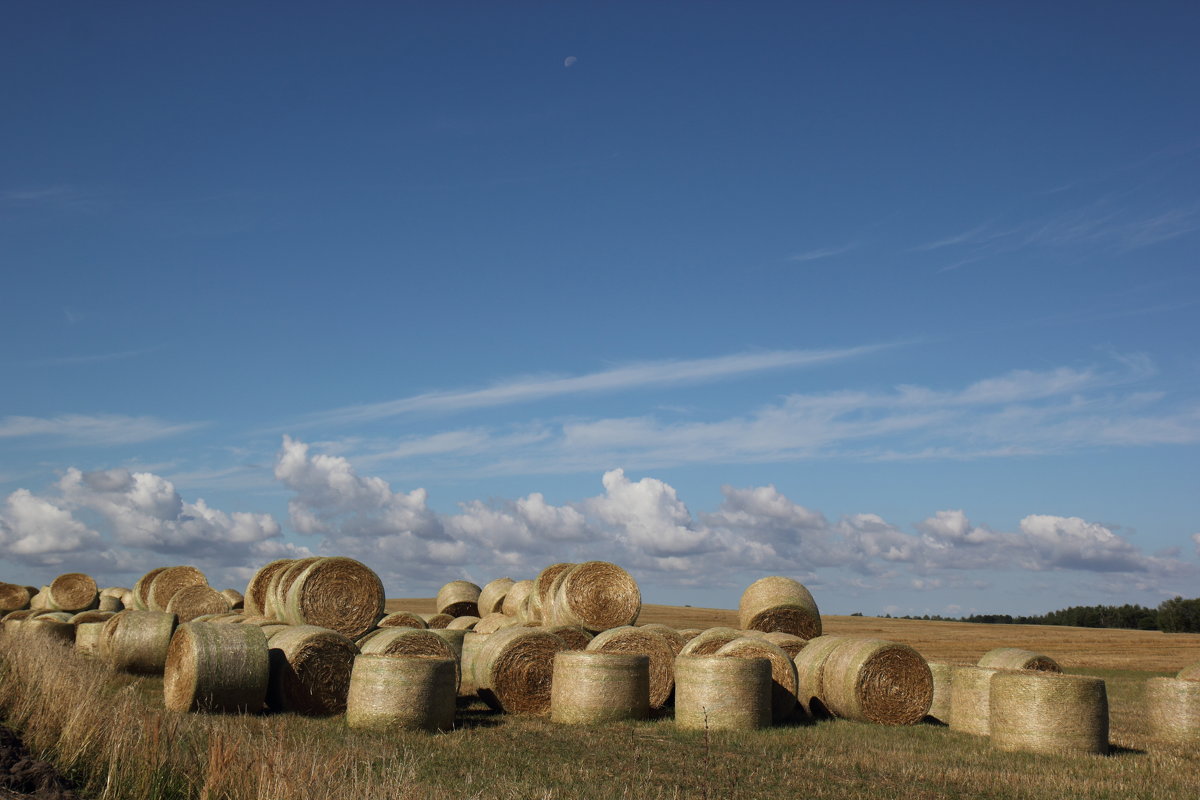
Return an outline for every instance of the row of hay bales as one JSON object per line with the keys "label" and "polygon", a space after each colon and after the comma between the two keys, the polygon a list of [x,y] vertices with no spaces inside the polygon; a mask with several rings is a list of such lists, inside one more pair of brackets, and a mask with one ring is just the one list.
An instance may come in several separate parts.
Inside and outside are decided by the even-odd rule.
{"label": "row of hay bales", "polygon": [[15,611],[77,613],[92,610],[115,612],[126,609],[168,611],[175,613],[185,621],[203,614],[223,612],[242,608],[242,594],[234,589],[217,590],[210,587],[203,573],[191,566],[157,568],[141,578],[133,588],[111,587],[99,588],[92,577],[83,573],[68,573],[58,576],[48,585],[40,588],[0,582],[0,614],[7,615]]}

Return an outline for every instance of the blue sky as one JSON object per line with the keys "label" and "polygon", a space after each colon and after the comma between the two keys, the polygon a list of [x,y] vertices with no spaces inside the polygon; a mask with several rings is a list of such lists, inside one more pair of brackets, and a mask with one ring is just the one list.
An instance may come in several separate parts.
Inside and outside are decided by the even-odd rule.
{"label": "blue sky", "polygon": [[1200,593],[1200,325],[1200,115],[1196,108],[1200,14],[1193,4],[844,3],[456,4],[242,4],[12,4],[0,23],[0,264],[5,278],[0,428],[0,580],[40,583],[74,568],[123,586],[154,565],[198,563],[216,584],[240,586],[267,559],[310,553],[355,555],[378,570],[393,596],[428,595],[448,579],[526,578],[555,560],[614,559],[634,572],[648,601],[731,607],[750,579],[778,572],[800,578],[828,613],[1038,612],[1074,604],[1141,602]]}

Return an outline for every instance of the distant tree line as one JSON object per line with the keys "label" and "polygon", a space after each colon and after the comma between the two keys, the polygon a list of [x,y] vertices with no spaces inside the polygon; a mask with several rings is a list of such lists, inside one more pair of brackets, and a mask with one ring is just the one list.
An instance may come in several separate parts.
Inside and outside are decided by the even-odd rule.
{"label": "distant tree line", "polygon": [[962,618],[944,617],[940,615],[906,616],[900,618],[911,619],[972,622],[976,623],[1054,625],[1099,628],[1113,628],[1147,630],[1159,630],[1169,633],[1200,633],[1200,598],[1190,599],[1176,597],[1162,603],[1156,608],[1127,604],[1119,606],[1075,606],[1039,615],[978,614]]}

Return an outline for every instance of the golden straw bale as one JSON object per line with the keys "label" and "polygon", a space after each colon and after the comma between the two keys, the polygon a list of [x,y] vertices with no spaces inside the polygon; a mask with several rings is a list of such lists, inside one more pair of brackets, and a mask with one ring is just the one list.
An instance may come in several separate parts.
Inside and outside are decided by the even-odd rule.
{"label": "golden straw bale", "polygon": [[508,616],[515,617],[522,622],[530,621],[525,618],[526,599],[534,588],[534,580],[526,579],[512,583],[505,595],[501,610]]}
{"label": "golden straw bale", "polygon": [[508,591],[515,582],[512,578],[505,577],[491,581],[483,587],[477,600],[477,604],[479,616],[483,618],[493,613],[503,613],[503,605]]}
{"label": "golden straw bale", "polygon": [[818,608],[809,590],[799,582],[785,576],[768,576],[755,581],[743,592],[739,604],[739,627],[745,630],[754,630],[766,632],[779,631],[793,634],[807,640],[821,635],[822,625]]}
{"label": "golden straw bale", "polygon": [[553,624],[577,625],[595,633],[619,627],[634,625],[641,611],[641,594],[636,581],[624,569],[613,563],[601,561],[583,562],[562,573],[553,601]]}
{"label": "golden straw bale", "polygon": [[742,637],[721,647],[715,654],[716,656],[738,658],[765,658],[771,663],[771,712],[773,721],[780,722],[790,717],[797,707],[797,676],[795,664],[782,648],[766,640],[748,637]]}
{"label": "golden straw bale", "polygon": [[424,629],[400,628],[379,629],[378,633],[360,646],[360,652],[371,655],[404,656],[427,658],[449,658],[455,662],[455,689],[457,690],[460,678],[458,653],[448,641],[434,632]]}
{"label": "golden straw bale", "polygon": [[346,707],[346,723],[350,728],[386,732],[406,730],[445,731],[453,727],[455,708],[455,680],[457,664],[453,659],[384,656],[365,654],[356,657],[352,669]]}
{"label": "golden straw bale", "polygon": [[794,659],[807,643],[807,640],[795,635],[779,631],[762,634],[762,638],[778,646],[788,654],[789,658]]}
{"label": "golden straw bale", "polygon": [[649,623],[638,627],[655,631],[666,637],[677,656],[687,641],[682,637],[677,630],[664,624],[654,623]]}
{"label": "golden straw bale", "polygon": [[28,608],[31,595],[26,587],[8,583],[0,583],[0,614]]}
{"label": "golden straw bale", "polygon": [[677,651],[671,641],[660,632],[646,627],[636,627],[631,625],[606,630],[596,635],[586,647],[587,652],[642,654],[649,657],[649,698],[650,708],[656,710],[664,708],[670,699],[674,690],[674,664]]}
{"label": "golden straw bale", "polygon": [[494,612],[485,616],[476,623],[472,629],[478,633],[489,634],[506,627],[511,627],[518,624],[516,618],[508,617],[502,613]]}
{"label": "golden straw bale", "polygon": [[1104,754],[1108,752],[1109,712],[1105,682],[1099,678],[1042,671],[1001,670],[992,677],[990,687],[990,730],[992,743],[997,749],[1011,751],[1016,750],[1047,753],[1060,752]]}
{"label": "golden straw bale", "polygon": [[290,584],[285,601],[285,621],[295,625],[315,625],[335,630],[352,640],[370,630],[384,613],[385,595],[382,582],[376,573],[361,562],[345,557],[320,558],[307,566]]}
{"label": "golden straw bale", "polygon": [[479,654],[483,646],[487,642],[489,635],[475,633],[471,631],[465,631],[460,652],[460,681],[458,693],[458,697],[470,697],[476,694],[477,686],[474,675],[475,666],[479,659]]}
{"label": "golden straw bale", "polygon": [[108,622],[119,619],[115,632],[108,644],[111,663],[115,669],[132,673],[153,675],[162,674],[165,664],[170,641],[177,623],[177,617],[171,613],[156,611],[128,611],[114,616]]}
{"label": "golden straw bale", "polygon": [[1001,670],[993,668],[968,665],[959,665],[951,668],[951,682],[949,718],[945,720],[951,729],[980,736],[990,736],[990,688],[992,677]]}
{"label": "golden straw bale", "polygon": [[1013,670],[1029,670],[1061,673],[1062,669],[1054,659],[1045,655],[1018,648],[1001,647],[992,650],[984,654],[977,663],[978,666],[996,669]]}
{"label": "golden straw bale", "polygon": [[269,642],[274,635],[280,631],[289,629],[292,627],[285,624],[276,622],[268,625],[258,626],[267,638]]}
{"label": "golden straw bale", "polygon": [[47,595],[49,587],[46,586],[37,591],[30,596],[29,608],[36,610],[49,609]]}
{"label": "golden straw bale", "polygon": [[207,623],[184,623],[177,628],[172,638],[164,669],[163,693],[165,709],[178,712],[195,711],[256,712],[263,708],[268,686],[269,664],[267,640],[261,629],[254,626],[232,626]]}
{"label": "golden straw bale", "polygon": [[268,563],[257,570],[249,581],[244,594],[244,603],[243,608],[246,613],[257,615],[267,615],[267,595],[271,581],[277,573],[294,562],[294,559],[279,559]]}
{"label": "golden straw bale", "polygon": [[165,611],[176,614],[181,624],[189,622],[200,616],[208,614],[222,614],[230,612],[231,605],[228,599],[221,593],[207,585],[208,584],[187,586],[174,593],[168,602]]}
{"label": "golden straw bale", "polygon": [[593,639],[594,635],[579,626],[561,625],[547,626],[544,629],[562,639],[568,650],[584,650]]}
{"label": "golden straw bale", "polygon": [[[549,712],[554,655],[566,649],[566,645],[559,637],[537,628],[511,627],[489,634],[474,660],[473,671],[477,692],[492,708],[512,714],[543,715]],[[466,646],[464,642],[464,659],[466,655]]]}
{"label": "golden straw bale", "polygon": [[99,659],[107,663],[112,663],[112,656],[110,644],[114,638],[120,623],[124,616],[134,609],[130,609],[124,611],[118,612],[104,622],[97,643],[97,650],[96,654]]}
{"label": "golden straw bale", "polygon": [[463,641],[469,632],[464,630],[434,629],[429,629],[431,633],[440,637],[450,646],[456,660],[461,664],[462,658]]}
{"label": "golden straw bale", "polygon": [[447,614],[438,613],[425,616],[425,620],[426,626],[430,629],[446,629],[455,618]]}
{"label": "golden straw bale", "polygon": [[99,639],[104,626],[104,622],[85,622],[75,626],[75,650],[82,654],[92,656],[98,655]]}
{"label": "golden straw bale", "polygon": [[230,608],[234,610],[244,610],[244,605],[245,599],[243,594],[237,590],[232,588],[227,588],[220,591],[220,594],[224,596],[230,603]]}
{"label": "golden straw bale", "polygon": [[684,639],[685,644],[690,641],[703,632],[702,629],[692,628],[687,629],[682,629],[678,631],[679,635]]}
{"label": "golden straw bale", "polygon": [[47,596],[48,603],[53,609],[70,612],[78,612],[96,607],[98,600],[98,589],[94,580],[89,576],[83,573],[68,573],[56,577],[50,586]]}
{"label": "golden straw bale", "polygon": [[375,625],[380,628],[391,627],[403,627],[421,629],[425,629],[429,627],[425,619],[413,612],[403,611],[398,611],[386,615],[379,620]]}
{"label": "golden straw bale", "polygon": [[933,680],[933,697],[928,715],[929,718],[948,725],[951,717],[952,699],[952,676],[954,665],[938,662],[928,662]]}
{"label": "golden straw bale", "polygon": [[560,562],[544,568],[534,579],[534,586],[527,599],[525,616],[527,621],[538,622],[545,624],[554,624],[549,616],[555,585],[561,574],[573,568],[577,564],[569,562]]}
{"label": "golden straw bale", "polygon": [[266,616],[293,624],[300,624],[288,619],[287,614],[286,602],[289,590],[294,582],[307,567],[319,561],[321,557],[307,557],[302,559],[297,559],[286,565],[273,574],[268,585],[266,596],[266,607],[262,613]]}
{"label": "golden straw bale", "polygon": [[719,626],[704,630],[687,641],[681,649],[679,655],[688,656],[704,656],[713,655],[723,646],[742,637],[741,631],[731,628]]}
{"label": "golden straw bale", "polygon": [[152,611],[166,611],[168,604],[175,594],[185,588],[193,586],[207,586],[207,579],[199,569],[189,566],[173,566],[165,569],[156,575],[151,584],[148,597],[148,605]]}
{"label": "golden straw bale", "polygon": [[480,622],[480,618],[468,615],[454,618],[453,621],[446,626],[447,629],[452,629],[471,630]]}
{"label": "golden straw bale", "polygon": [[68,621],[76,625],[88,623],[104,622],[116,613],[107,611],[95,610],[87,610],[71,615]]}
{"label": "golden straw bale", "polygon": [[551,720],[558,723],[575,724],[590,724],[626,720],[640,720],[648,718],[650,710],[650,657],[640,654],[581,651],[562,651],[555,655],[551,696]]}
{"label": "golden straw bale", "polygon": [[1178,679],[1185,680],[1193,680],[1200,681],[1200,662],[1197,662],[1181,669],[1176,676]]}
{"label": "golden straw bale", "polygon": [[126,605],[133,610],[152,610],[149,606],[149,595],[151,586],[153,581],[167,567],[158,567],[149,571],[135,582],[131,590],[133,594],[133,605]]}
{"label": "golden straw bale", "polygon": [[438,591],[436,599],[436,606],[438,613],[447,614],[452,617],[481,616],[477,604],[482,588],[467,580],[456,580],[443,585]]}
{"label": "golden straw bale", "polygon": [[798,684],[797,697],[802,708],[808,716],[819,717],[829,716],[830,712],[824,703],[823,670],[826,660],[836,647],[849,637],[829,635],[823,635],[808,641],[805,647],[793,658],[797,669],[797,680]]}
{"label": "golden straw bale", "polygon": [[1150,678],[1144,685],[1144,705],[1150,736],[1158,741],[1187,747],[1193,751],[1200,742],[1200,681],[1175,678]]}
{"label": "golden straw bale", "polygon": [[829,711],[840,718],[887,725],[910,725],[921,721],[928,714],[933,694],[932,674],[923,656],[908,645],[882,640],[853,638],[845,640],[831,651],[822,668],[822,700]]}
{"label": "golden straw bale", "polygon": [[768,727],[771,723],[771,666],[766,658],[730,658],[718,656],[680,656],[675,663],[675,721],[678,728],[684,730],[749,730]]}
{"label": "golden straw bale", "polygon": [[333,715],[344,712],[353,660],[359,651],[354,642],[339,632],[317,626],[289,626],[272,634],[269,641],[270,675],[267,696],[268,707],[277,711],[290,711],[313,716]]}
{"label": "golden straw bale", "polygon": [[98,609],[102,611],[111,612],[116,612],[126,608],[119,597],[111,596],[100,596],[98,603]]}

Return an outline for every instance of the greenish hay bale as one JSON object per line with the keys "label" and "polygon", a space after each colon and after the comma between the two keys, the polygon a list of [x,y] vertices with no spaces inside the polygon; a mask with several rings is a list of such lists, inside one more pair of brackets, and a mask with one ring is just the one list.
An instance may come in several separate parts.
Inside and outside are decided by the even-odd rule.
{"label": "greenish hay bale", "polygon": [[829,654],[822,669],[822,699],[827,709],[837,717],[886,725],[912,725],[924,719],[931,705],[933,693],[932,674],[924,657],[910,646],[883,640],[854,638],[844,641]]}
{"label": "greenish hay bale", "polygon": [[113,660],[113,655],[111,651],[111,644],[115,636],[120,623],[124,617],[134,609],[128,609],[117,613],[104,622],[97,644],[97,657],[104,662],[111,664]]}
{"label": "greenish hay bale", "polygon": [[674,663],[677,652],[672,641],[656,630],[646,627],[625,626],[604,631],[596,635],[586,647],[586,652],[639,654],[649,657],[649,708],[656,710],[664,708],[671,698],[674,690]]}
{"label": "greenish hay bale", "polygon": [[479,654],[483,646],[487,641],[490,635],[480,634],[465,630],[460,655],[461,675],[458,693],[459,697],[471,697],[476,695],[477,685],[475,678],[475,666],[479,659]]}
{"label": "greenish hay bale", "polygon": [[527,599],[526,606],[526,621],[554,624],[550,616],[553,593],[556,588],[556,583],[562,574],[576,566],[574,562],[559,562],[551,565],[543,569],[534,579],[534,586]]}
{"label": "greenish hay bale", "polygon": [[485,616],[476,623],[472,629],[478,633],[489,634],[501,629],[518,625],[518,621],[514,618],[508,617],[502,613],[494,612]]}
{"label": "greenish hay bale", "polygon": [[824,703],[823,668],[828,657],[838,645],[848,638],[843,636],[823,635],[808,641],[805,647],[793,658],[797,668],[798,700],[805,713],[813,717],[825,717],[831,714]]}
{"label": "greenish hay bale", "polygon": [[1144,707],[1150,736],[1158,741],[1193,748],[1200,744],[1200,681],[1175,678],[1150,678],[1144,685]]}
{"label": "greenish hay bale", "polygon": [[587,651],[563,651],[555,654],[551,696],[551,720],[558,723],[571,724],[593,724],[617,721],[647,719],[650,711],[650,659],[648,655]]}
{"label": "greenish hay bale", "polygon": [[797,677],[795,665],[792,660],[782,648],[766,640],[749,637],[742,637],[721,647],[715,654],[716,656],[738,658],[765,658],[771,663],[771,714],[773,722],[781,722],[793,714],[797,706]]}
{"label": "greenish hay bale", "polygon": [[127,611],[110,618],[109,622],[119,618],[115,633],[108,645],[111,663],[115,669],[136,674],[158,675],[163,673],[171,638],[177,624],[177,618],[173,613],[154,611]]}
{"label": "greenish hay bale", "polygon": [[98,656],[99,640],[104,626],[104,622],[85,622],[75,626],[75,648],[77,652],[90,656]]}
{"label": "greenish hay bale", "polygon": [[553,601],[553,623],[558,624],[577,625],[595,633],[620,627],[634,625],[641,611],[641,595],[637,582],[624,569],[613,563],[601,561],[590,561],[579,564],[562,574]]}
{"label": "greenish hay bale", "polygon": [[360,646],[360,652],[371,655],[404,656],[426,658],[453,659],[455,663],[455,688],[457,692],[461,676],[459,666],[459,655],[447,640],[433,632],[426,629],[400,628],[386,628]]}
{"label": "greenish hay bale", "polygon": [[474,616],[468,615],[454,618],[453,621],[446,625],[446,629],[457,630],[472,630],[481,618]]}
{"label": "greenish hay bale", "polygon": [[671,645],[676,655],[681,651],[687,640],[682,637],[677,630],[664,624],[654,623],[651,623],[638,626],[644,629],[652,630],[663,635]]}
{"label": "greenish hay bale", "polygon": [[253,626],[231,626],[206,623],[184,623],[177,628],[172,638],[165,665],[163,687],[164,705],[168,711],[212,711],[246,713],[262,710],[265,701],[269,676],[269,661],[267,640],[261,629]]}
{"label": "greenish hay bale", "polygon": [[89,576],[83,573],[68,573],[57,576],[51,584],[47,596],[48,604],[54,609],[70,612],[77,612],[94,608],[98,602],[98,588],[94,580]]}
{"label": "greenish hay bale", "polygon": [[482,588],[477,601],[478,612],[482,619],[493,613],[503,613],[503,605],[509,589],[516,583],[512,578],[504,577],[489,582]]}
{"label": "greenish hay bale", "polygon": [[104,622],[117,612],[97,610],[90,610],[77,613],[71,616],[68,621],[76,625],[87,623],[91,623]]}
{"label": "greenish hay bale", "polygon": [[439,590],[436,597],[436,606],[438,614],[446,614],[455,618],[472,616],[481,617],[477,603],[481,592],[481,587],[469,581],[463,580],[457,580],[444,584]]}
{"label": "greenish hay bale", "polygon": [[288,618],[287,597],[292,585],[307,567],[319,561],[321,557],[309,557],[295,560],[285,566],[273,575],[269,584],[266,599],[266,607],[262,613],[266,616],[293,624],[300,624]]}
{"label": "greenish hay bale", "polygon": [[780,647],[790,658],[794,660],[796,656],[804,647],[807,643],[807,640],[799,636],[779,631],[762,634],[762,638],[767,641]]}
{"label": "greenish hay bale", "polygon": [[19,585],[7,583],[0,583],[0,614],[28,608],[31,595],[26,587]]}
{"label": "greenish hay bale", "polygon": [[232,588],[225,588],[219,592],[229,601],[231,609],[240,610],[244,610],[244,603],[245,599],[243,594],[237,590]]}
{"label": "greenish hay bale", "polygon": [[268,591],[271,581],[279,571],[294,563],[295,559],[279,559],[268,563],[257,570],[248,582],[244,595],[243,609],[247,614],[260,615],[266,615]]}
{"label": "greenish hay bale", "polygon": [[46,615],[28,619],[21,625],[20,632],[22,637],[27,639],[34,638],[47,641],[52,641],[73,647],[75,640],[75,626],[68,622],[56,618],[50,615]]}
{"label": "greenish hay bale", "polygon": [[432,629],[431,627],[430,632],[442,638],[451,648],[454,654],[455,659],[461,663],[462,657],[463,643],[465,638],[469,632],[464,630]]}
{"label": "greenish hay bale", "polygon": [[992,678],[1000,669],[967,665],[951,667],[951,683],[949,717],[945,720],[951,729],[980,736],[990,736],[990,687]]}
{"label": "greenish hay bale", "polygon": [[675,661],[675,721],[678,728],[684,730],[750,730],[768,727],[771,723],[771,666],[766,658],[730,658],[719,656],[682,656]]}
{"label": "greenish hay bale", "polygon": [[353,640],[373,628],[376,621],[384,614],[385,596],[383,584],[377,574],[361,562],[345,557],[321,558],[304,568],[291,585],[287,592],[285,620],[296,625],[316,625],[334,630]]}
{"label": "greenish hay bale", "polygon": [[515,582],[509,587],[504,599],[501,610],[508,616],[517,618],[522,622],[530,621],[525,617],[526,601],[534,586],[533,580],[526,579]]}
{"label": "greenish hay bale", "polygon": [[289,626],[272,634],[269,640],[270,675],[267,696],[268,707],[276,711],[289,711],[312,716],[324,716],[342,713],[345,709],[351,671],[358,649],[352,640],[337,631],[316,626]]}
{"label": "greenish hay bale", "polygon": [[455,618],[447,614],[438,613],[429,615],[425,618],[426,626],[430,629],[446,629]]}
{"label": "greenish hay bale", "polygon": [[679,653],[682,656],[708,656],[713,655],[723,646],[742,637],[741,631],[731,628],[720,626],[704,630],[685,642]]}
{"label": "greenish hay bale", "polygon": [[1002,670],[992,676],[990,694],[990,729],[992,745],[1000,750],[1015,751],[1104,754],[1108,752],[1109,712],[1105,682],[1098,678],[1041,671],[1015,671]]}
{"label": "greenish hay bale", "polygon": [[189,622],[200,616],[210,614],[223,614],[231,612],[231,605],[228,599],[221,593],[207,585],[208,584],[187,586],[174,593],[168,602],[165,611],[176,614],[181,623]]}
{"label": "greenish hay bale", "polygon": [[149,606],[149,595],[151,586],[154,579],[159,574],[164,571],[167,567],[158,567],[151,570],[141,577],[132,588],[133,598],[134,602],[126,605],[133,610],[151,610]]}
{"label": "greenish hay bale", "polygon": [[451,658],[422,658],[406,656],[394,657],[364,654],[356,657],[353,665],[347,700],[346,721],[349,728],[385,732],[408,730],[445,731],[453,728],[456,696],[455,689],[457,663]]}
{"label": "greenish hay bale", "polygon": [[493,708],[510,714],[543,715],[549,713],[554,656],[567,648],[559,637],[537,628],[512,627],[489,634],[474,661],[474,676],[477,694]]}
{"label": "greenish hay bale", "polygon": [[952,677],[954,665],[938,662],[928,662],[933,680],[933,697],[927,718],[949,725],[952,705]]}
{"label": "greenish hay bale", "polygon": [[545,626],[546,631],[559,637],[564,643],[569,651],[585,650],[594,637],[593,634],[578,626],[563,625]]}
{"label": "greenish hay bale", "polygon": [[420,629],[424,629],[428,628],[428,624],[424,618],[414,612],[402,611],[398,611],[386,615],[379,620],[376,624],[378,628],[393,627],[402,627]]}
{"label": "greenish hay bale", "polygon": [[1062,673],[1060,665],[1051,657],[1024,649],[1003,647],[994,649],[984,654],[977,663],[978,666],[1004,670],[1029,670],[1056,673]]}
{"label": "greenish hay bale", "polygon": [[125,606],[119,597],[111,596],[100,596],[98,604],[98,609],[102,611],[114,613],[118,611],[124,610]]}
{"label": "greenish hay bale", "polygon": [[744,591],[739,603],[739,627],[745,630],[755,630],[765,632],[780,631],[793,634],[807,640],[822,635],[822,624],[818,608],[809,590],[799,582],[783,576],[768,576],[755,581]]}
{"label": "greenish hay bale", "polygon": [[1176,677],[1182,680],[1187,680],[1200,681],[1200,662],[1196,662],[1180,670]]}
{"label": "greenish hay bale", "polygon": [[207,586],[207,579],[203,573],[195,567],[183,565],[179,566],[169,567],[157,574],[151,583],[148,599],[149,609],[155,611],[166,611],[170,601],[178,592],[186,588],[196,586]]}

